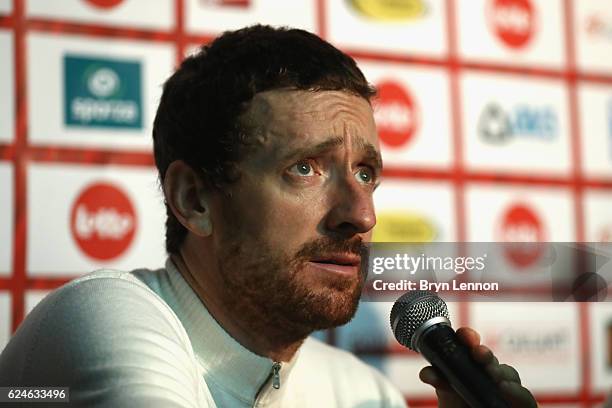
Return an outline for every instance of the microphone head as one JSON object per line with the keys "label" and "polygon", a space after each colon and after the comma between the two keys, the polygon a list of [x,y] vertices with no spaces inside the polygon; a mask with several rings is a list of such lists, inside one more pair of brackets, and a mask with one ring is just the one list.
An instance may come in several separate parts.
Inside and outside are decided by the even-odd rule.
{"label": "microphone head", "polygon": [[394,304],[390,314],[390,320],[391,328],[398,342],[403,345],[417,352],[417,341],[424,328],[428,327],[432,324],[439,323],[450,324],[447,306],[443,300],[433,293],[426,291],[410,291],[401,296]]}

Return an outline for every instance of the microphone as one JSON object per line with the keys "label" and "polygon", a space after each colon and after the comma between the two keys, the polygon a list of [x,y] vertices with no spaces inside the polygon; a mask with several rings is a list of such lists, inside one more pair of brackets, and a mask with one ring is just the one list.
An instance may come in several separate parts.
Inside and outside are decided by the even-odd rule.
{"label": "microphone", "polygon": [[470,351],[458,338],[450,323],[447,306],[443,300],[433,293],[426,291],[411,291],[401,296],[394,304],[390,316],[391,328],[398,342],[403,345],[422,354],[446,379],[454,389],[471,408],[510,408],[509,404],[502,398],[494,381],[486,372],[483,367],[472,358]]}

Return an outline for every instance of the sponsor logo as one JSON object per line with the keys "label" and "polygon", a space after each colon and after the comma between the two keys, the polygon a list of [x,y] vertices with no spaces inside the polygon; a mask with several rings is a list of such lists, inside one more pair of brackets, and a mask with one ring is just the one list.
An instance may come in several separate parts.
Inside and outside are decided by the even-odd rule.
{"label": "sponsor logo", "polygon": [[502,358],[506,361],[512,361],[536,364],[563,364],[568,360],[571,353],[571,333],[570,328],[544,324],[531,325],[523,323],[504,328],[497,331],[493,331],[485,334],[486,344],[493,349],[500,359]]}
{"label": "sponsor logo", "polygon": [[222,6],[233,7],[246,8],[250,6],[251,0],[200,0],[203,6]]}
{"label": "sponsor logo", "polygon": [[534,36],[536,29],[536,11],[531,0],[490,0],[486,10],[486,19],[491,30],[501,42],[509,48],[517,50],[526,47]]}
{"label": "sponsor logo", "polygon": [[400,85],[396,82],[387,80],[383,81],[378,84],[378,97],[374,103],[374,115],[381,142],[387,146],[393,148],[403,147],[412,140],[418,129],[419,125],[419,110],[415,100],[406,88]]}
{"label": "sponsor logo", "polygon": [[427,12],[428,8],[423,0],[348,0],[347,3],[356,11],[363,16],[374,20],[390,22],[397,22],[413,20],[424,16]]}
{"label": "sponsor logo", "polygon": [[106,261],[114,259],[125,253],[131,244],[135,234],[137,223],[136,213],[130,200],[126,194],[115,185],[101,182],[97,182],[86,187],[78,196],[71,209],[70,228],[73,238],[82,252],[89,257],[99,261]]}
{"label": "sponsor logo", "polygon": [[125,0],[85,0],[85,3],[93,6],[97,8],[106,9],[110,9],[122,3]]}
{"label": "sponsor logo", "polygon": [[420,215],[407,212],[396,212],[382,212],[377,215],[377,224],[373,231],[372,242],[430,242],[435,240],[437,236],[437,230],[432,222],[428,219]]}
{"label": "sponsor logo", "polygon": [[607,17],[601,14],[594,14],[587,17],[585,21],[585,26],[586,32],[589,37],[594,37],[612,41],[612,17]]}
{"label": "sponsor logo", "polygon": [[142,115],[141,64],[137,61],[126,61],[102,58],[70,55],[64,55],[64,118],[66,126],[124,128],[129,129],[141,129],[143,121]]}
{"label": "sponsor logo", "polygon": [[547,106],[541,107],[537,107],[526,105],[518,105],[507,111],[496,103],[489,103],[485,107],[479,118],[478,129],[480,136],[487,142],[494,144],[504,144],[517,137],[536,139],[544,141],[551,141],[557,136],[559,127],[557,114],[553,108]]}
{"label": "sponsor logo", "polygon": [[504,246],[505,254],[508,261],[518,268],[525,268],[534,264],[542,255],[545,248],[541,245],[533,245],[533,243],[544,242],[546,238],[545,228],[537,213],[524,203],[515,203],[508,207],[502,215],[497,240],[501,242],[513,243]]}

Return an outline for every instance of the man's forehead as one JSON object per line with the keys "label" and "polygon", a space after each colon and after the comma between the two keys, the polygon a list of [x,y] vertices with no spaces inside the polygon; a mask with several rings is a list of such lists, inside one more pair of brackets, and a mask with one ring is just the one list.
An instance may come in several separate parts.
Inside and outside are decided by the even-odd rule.
{"label": "man's forehead", "polygon": [[340,111],[348,114],[361,115],[366,117],[373,114],[369,104],[364,98],[345,91],[314,91],[283,88],[258,93],[254,97],[249,108],[251,114],[265,120],[289,119],[322,122],[333,120],[333,113]]}
{"label": "man's forehead", "polygon": [[280,89],[258,93],[253,99],[250,106],[241,119],[257,146],[263,147],[266,158],[259,159],[275,160],[281,157],[287,157],[301,152],[305,154],[310,153],[314,155],[336,148],[346,147],[380,157],[372,110],[367,100],[353,94],[341,91],[313,91],[289,89]]}

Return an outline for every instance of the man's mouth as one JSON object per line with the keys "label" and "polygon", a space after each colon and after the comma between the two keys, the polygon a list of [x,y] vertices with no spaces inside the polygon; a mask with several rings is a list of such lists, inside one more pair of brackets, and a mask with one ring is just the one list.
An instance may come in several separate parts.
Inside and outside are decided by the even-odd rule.
{"label": "man's mouth", "polygon": [[318,269],[322,269],[331,272],[354,275],[359,270],[361,259],[359,255],[344,253],[340,254],[334,254],[318,257],[310,260],[309,263]]}

